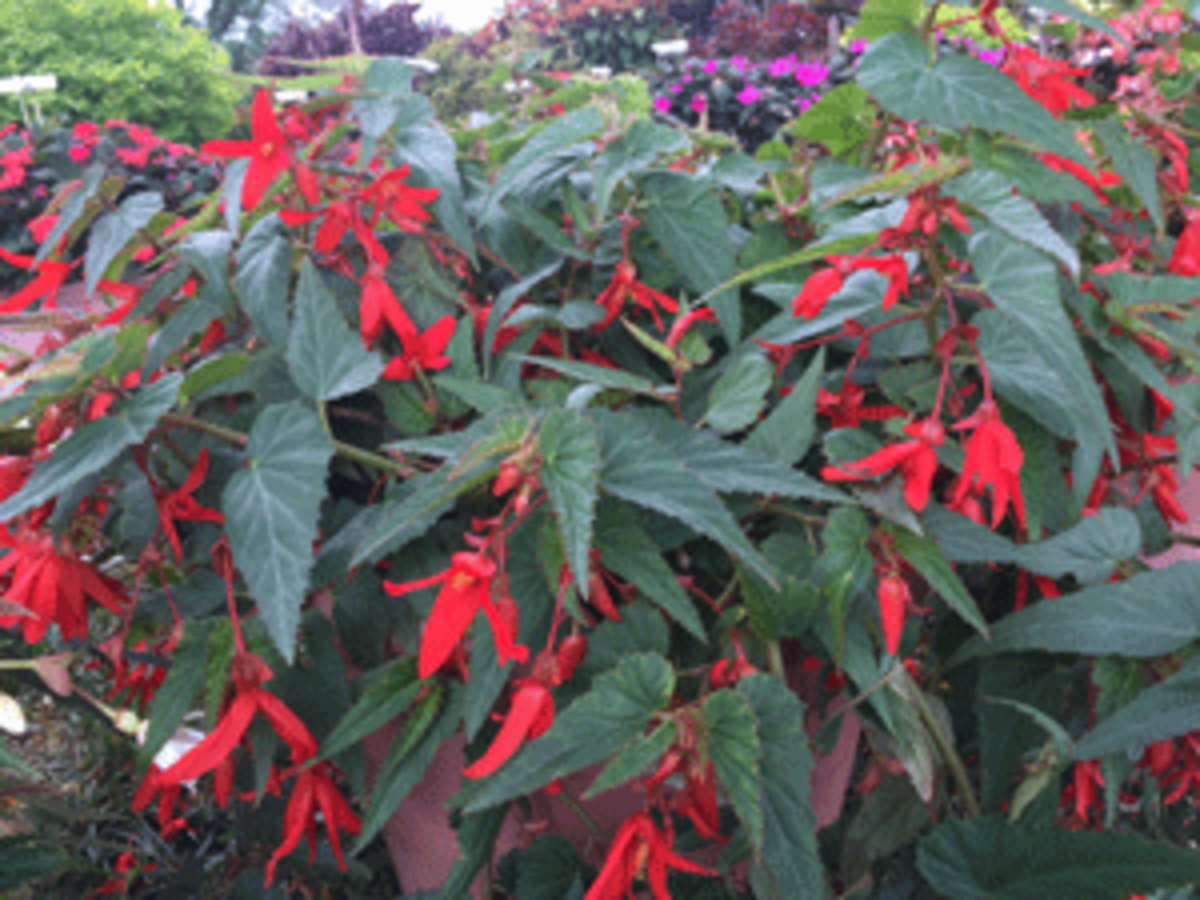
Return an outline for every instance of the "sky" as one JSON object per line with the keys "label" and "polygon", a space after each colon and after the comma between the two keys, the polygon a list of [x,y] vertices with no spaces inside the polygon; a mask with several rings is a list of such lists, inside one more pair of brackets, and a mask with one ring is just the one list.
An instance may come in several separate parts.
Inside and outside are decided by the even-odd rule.
{"label": "sky", "polygon": [[421,18],[439,16],[449,25],[459,31],[472,31],[482,26],[503,7],[503,0],[421,0]]}

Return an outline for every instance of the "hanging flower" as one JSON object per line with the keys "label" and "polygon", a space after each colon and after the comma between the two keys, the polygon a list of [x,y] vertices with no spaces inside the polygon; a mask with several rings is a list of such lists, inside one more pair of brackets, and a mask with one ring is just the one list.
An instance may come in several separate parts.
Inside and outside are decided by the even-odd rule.
{"label": "hanging flower", "polygon": [[633,264],[626,260],[617,264],[611,282],[596,299],[596,303],[605,310],[605,317],[596,329],[605,329],[620,315],[627,300],[632,299],[635,304],[650,312],[658,329],[662,328],[662,322],[658,312],[659,308],[671,313],[677,313],[679,309],[678,303],[670,297],[637,281],[637,271]]}
{"label": "hanging flower", "polygon": [[385,216],[402,232],[414,234],[423,233],[425,225],[431,221],[431,214],[423,207],[437,200],[440,192],[434,188],[420,188],[404,183],[411,173],[410,166],[404,165],[383,175],[362,192],[362,200],[374,206],[374,213],[371,219],[371,228],[375,228],[381,215]]}
{"label": "hanging flower", "polygon": [[997,528],[1011,504],[1021,528],[1025,527],[1025,509],[1020,484],[1020,471],[1024,460],[1023,453],[1013,433],[1001,420],[998,408],[992,400],[986,399],[979,406],[973,415],[954,426],[954,430],[975,429],[965,445],[966,458],[954,499],[955,504],[962,503],[969,493],[979,491],[986,485],[992,490],[992,528]]}
{"label": "hanging flower", "polygon": [[660,830],[648,813],[640,812],[626,820],[616,834],[603,867],[583,900],[622,900],[633,895],[633,884],[638,877],[645,876],[655,900],[671,900],[667,885],[667,869],[718,878],[719,872],[691,862],[672,852],[673,836]]}
{"label": "hanging flower", "polygon": [[941,446],[945,439],[944,427],[936,419],[922,419],[905,426],[904,430],[913,440],[887,446],[862,460],[825,467],[820,475],[829,482],[856,481],[880,477],[897,469],[904,481],[904,499],[915,512],[922,512],[927,504],[933,480],[938,464],[935,448]]}
{"label": "hanging flower", "polygon": [[445,355],[445,351],[454,333],[457,323],[453,317],[446,315],[422,334],[415,327],[400,334],[403,351],[402,355],[391,360],[385,368],[383,374],[384,379],[401,381],[414,379],[418,371],[427,372],[438,371],[450,365],[450,359]]}
{"label": "hanging flower", "polygon": [[208,449],[204,449],[200,453],[195,464],[182,485],[174,491],[164,493],[158,485],[151,481],[152,489],[155,493],[161,528],[175,554],[177,561],[182,565],[183,558],[181,542],[176,527],[176,522],[205,522],[215,524],[224,524],[224,516],[219,512],[199,505],[192,495],[202,486],[207,474],[210,458]]}
{"label": "hanging flower", "polygon": [[519,748],[527,740],[536,739],[553,725],[555,709],[553,699],[549,689],[539,681],[532,679],[521,679],[515,683],[515,691],[509,712],[504,716],[501,728],[487,751],[463,773],[466,778],[477,779],[488,777],[500,768]]}
{"label": "hanging flower", "polygon": [[321,762],[298,772],[292,794],[285,812],[283,840],[266,865],[266,886],[271,887],[278,863],[296,849],[302,838],[306,838],[309,846],[309,865],[315,859],[317,822],[323,822],[332,849],[341,871],[346,872],[346,865],[341,846],[340,831],[356,836],[361,830],[360,821],[334,783],[333,777],[335,770],[330,762]]}

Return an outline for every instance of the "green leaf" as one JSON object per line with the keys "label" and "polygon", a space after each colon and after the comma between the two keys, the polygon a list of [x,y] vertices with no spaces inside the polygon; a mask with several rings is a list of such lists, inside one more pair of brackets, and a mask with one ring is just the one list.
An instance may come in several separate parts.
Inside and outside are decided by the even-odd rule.
{"label": "green leaf", "polygon": [[701,642],[707,643],[707,633],[692,601],[680,585],[676,577],[629,507],[607,498],[599,504],[594,543],[601,556],[601,565],[629,583]]}
{"label": "green leaf", "polygon": [[206,664],[211,628],[209,622],[189,620],[179,644],[171,659],[171,666],[161,687],[156,691],[149,707],[147,732],[138,752],[139,762],[146,766],[167,742],[182,723],[186,714],[192,710],[205,682]]}
{"label": "green leaf", "polygon": [[[1107,452],[1115,462],[1117,454],[1106,405],[1059,295],[1054,267],[1046,258],[1005,235],[989,230],[977,234],[969,243],[969,258],[983,288],[1010,325],[1037,348],[1072,396],[1079,420],[1085,432],[1077,435],[1081,445],[1074,473],[1077,495],[1086,495],[1099,468],[1101,452]],[[1079,463],[1080,456],[1086,456],[1086,464]]]}
{"label": "green leaf", "polygon": [[250,363],[250,356],[236,352],[229,352],[208,359],[189,371],[180,388],[180,404],[185,405],[221,384],[242,374]]}
{"label": "green leaf", "polygon": [[509,812],[507,805],[464,817],[457,829],[459,853],[439,893],[440,900],[459,900],[470,897],[469,891],[481,869],[490,864],[495,855],[495,845]]}
{"label": "green leaf", "polygon": [[677,726],[669,721],[662,724],[648,735],[640,735],[627,745],[608,763],[583,796],[585,800],[637,778],[658,762],[677,739]]}
{"label": "green leaf", "polygon": [[92,295],[110,264],[140,230],[146,227],[154,216],[164,208],[163,197],[157,192],[140,192],[125,199],[117,209],[103,215],[94,223],[88,238],[88,247],[84,263],[87,293]]}
{"label": "green leaf", "polygon": [[759,354],[743,354],[733,361],[713,386],[705,419],[714,430],[723,435],[731,434],[743,430],[756,421],[765,406],[765,397],[771,386],[774,366]]}
{"label": "green leaf", "polygon": [[906,120],[922,120],[930,124],[954,130],[966,127],[1003,132],[1075,161],[1091,170],[1094,166],[1067,126],[1059,122],[1042,106],[1023,92],[1013,80],[987,64],[964,54],[949,53],[934,62],[926,45],[913,33],[904,31],[888,35],[870,46],[859,64],[857,81],[888,111]]}
{"label": "green leaf", "polygon": [[605,759],[644,731],[653,714],[665,706],[674,692],[675,675],[666,660],[656,654],[639,654],[626,657],[618,667],[598,677],[590,691],[576,700],[559,716],[546,734],[529,744],[507,765],[481,787],[465,809],[469,813],[489,808],[536,790],[555,780]]}
{"label": "green leaf", "polygon": [[373,679],[361,696],[322,743],[319,759],[329,759],[340,754],[404,713],[418,697],[426,685],[417,679],[412,659],[390,662]]}
{"label": "green leaf", "polygon": [[40,245],[34,258],[36,263],[41,263],[52,253],[56,252],[60,241],[64,236],[73,231],[76,224],[81,223],[89,200],[96,194],[104,166],[93,166],[86,174],[82,185],[73,190],[61,207],[56,222]]}
{"label": "green leaf", "polygon": [[852,81],[838,86],[824,95],[789,126],[792,134],[808,142],[824,146],[834,157],[840,157],[852,150],[863,146],[870,133],[866,119],[868,94],[859,86]]}
{"label": "green leaf", "polygon": [[945,185],[946,193],[976,210],[1007,235],[1055,257],[1067,267],[1073,278],[1078,279],[1080,272],[1079,253],[1055,230],[1031,201],[1015,193],[1012,183],[997,171],[976,168]]}
{"label": "green leaf", "polygon": [[294,660],[297,629],[307,588],[320,505],[326,495],[325,477],[333,449],[315,414],[297,403],[269,406],[252,425],[246,446],[247,466],[233,475],[222,493],[222,506],[235,564],[242,573],[273,642],[289,664]]}
{"label": "green leaf", "polygon": [[[491,479],[499,465],[499,457],[517,449],[526,438],[533,424],[532,416],[526,413],[507,413],[479,421],[470,445],[451,454],[448,462],[436,471],[410,480],[407,484],[412,489],[395,500],[384,504],[356,549],[350,565],[354,567],[395,551],[426,532],[457,498],[467,491]],[[464,435],[454,435],[456,448]]]}
{"label": "green leaf", "polygon": [[527,900],[565,900],[573,886],[581,876],[583,861],[573,844],[561,836],[551,835],[535,839],[528,849],[515,853],[515,865],[516,873],[512,896]]}
{"label": "green leaf", "polygon": [[600,455],[595,425],[580,414],[567,410],[558,410],[549,414],[539,429],[537,446],[541,461],[538,472],[540,483],[546,491],[562,540],[567,562],[574,574],[576,584],[583,595],[587,596],[590,567],[589,560],[597,499]]}
{"label": "green leaf", "polygon": [[1079,739],[1075,749],[1075,759],[1088,760],[1138,750],[1153,742],[1182,736],[1196,730],[1197,703],[1200,698],[1200,660],[1193,659],[1175,675],[1146,689],[1132,701],[1104,719]]}
{"label": "green leaf", "polygon": [[721,690],[709,696],[702,708],[710,758],[716,773],[729,796],[755,853],[759,853],[763,847],[764,812],[760,801],[763,793],[759,761],[762,753],[755,710],[743,694],[730,690]]}
{"label": "green leaf", "polygon": [[815,419],[816,399],[825,365],[825,351],[822,347],[799,381],[794,385],[788,395],[750,435],[744,444],[748,449],[768,454],[788,466],[793,466],[800,462],[810,449],[815,432]]}
{"label": "green leaf", "polygon": [[489,211],[508,195],[519,193],[537,180],[539,176],[573,159],[570,153],[571,149],[602,131],[605,125],[603,116],[597,106],[589,105],[577,111],[558,118],[528,141],[520,151],[512,157],[500,172],[493,185],[483,217],[488,218]]}
{"label": "green leaf", "polygon": [[0,521],[11,521],[14,517],[49,501],[84,479],[99,472],[112,462],[128,447],[142,442],[174,404],[183,378],[180,373],[170,373],[156,382],[136,391],[129,401],[118,404],[103,417],[82,426],[57,446],[50,458],[36,467],[33,474],[23,488],[0,505]]}
{"label": "green leaf", "polygon": [[1132,894],[1147,893],[1163,887],[1192,884],[1200,880],[1200,853],[1164,843],[1153,843],[1127,834],[1074,832],[1057,827],[1023,831],[992,818],[967,821],[949,820],[919,843],[917,862],[919,870],[937,892],[950,900],[1106,900],[1122,900]]}
{"label": "green leaf", "polygon": [[771,567],[745,536],[737,522],[712,490],[694,475],[679,466],[677,455],[669,448],[628,426],[626,416],[613,415],[601,418],[600,439],[603,464],[600,477],[600,488],[613,496],[677,519],[701,534],[710,537],[774,585],[775,579]]}
{"label": "green leaf", "polygon": [[816,844],[816,818],[811,806],[809,778],[813,763],[806,736],[803,730],[804,706],[779,679],[756,674],[739,682],[737,689],[749,702],[757,717],[760,747],[761,805],[764,823],[762,852],[751,866],[751,879],[757,896],[766,900],[790,900],[794,898],[816,898],[825,896],[824,875]]}
{"label": "green leaf", "polygon": [[975,601],[938,546],[932,538],[920,536],[906,529],[890,526],[888,530],[894,540],[897,551],[947,603],[956,613],[986,638],[988,634],[988,626]]}
{"label": "green leaf", "polygon": [[1016,546],[1015,561],[1024,568],[1037,574],[1057,579],[1069,574],[1085,584],[1102,582],[1112,575],[1117,563],[1135,558],[1141,552],[1142,532],[1138,517],[1130,510],[1119,508],[1104,508],[1087,517],[1070,529],[1045,541]]}
{"label": "green leaf", "polygon": [[517,355],[513,357],[518,361],[549,369],[588,384],[593,384],[606,389],[627,391],[660,398],[675,390],[667,386],[657,386],[647,379],[622,370],[598,366],[586,363],[547,357]]}
{"label": "green leaf", "polygon": [[596,214],[596,221],[603,221],[607,214],[612,194],[618,184],[630,175],[642,171],[662,156],[678,152],[690,145],[687,137],[681,130],[639,119],[623,134],[607,146],[597,159],[594,167]]}
{"label": "green leaf", "polygon": [[724,335],[730,346],[737,346],[741,336],[741,307],[736,293],[721,288],[737,274],[736,260],[728,235],[728,220],[717,193],[709,180],[678,173],[649,174],[641,183],[646,203],[645,221],[649,231],[686,282],[698,293],[719,291],[709,302],[717,315]]}
{"label": "green leaf", "polygon": [[301,264],[296,296],[296,316],[287,352],[287,361],[293,380],[302,393],[314,400],[325,401],[355,393],[373,385],[382,374],[383,364],[376,355],[365,350],[360,339],[343,318],[337,303],[310,259],[306,256]]}
{"label": "green leaf", "polygon": [[451,688],[447,697],[439,685],[421,700],[405,722],[400,734],[395,738],[387,761],[377,777],[353,852],[361,853],[384,826],[400,804],[425,776],[438,750],[454,736],[461,720],[461,689]]}
{"label": "green leaf", "polygon": [[528,276],[508,285],[500,291],[495,300],[484,331],[483,342],[483,357],[485,374],[490,371],[496,336],[503,325],[505,319],[516,304],[537,286],[558,272],[563,264],[563,259],[557,259]]}
{"label": "green leaf", "polygon": [[435,125],[420,125],[404,129],[394,134],[397,162],[411,166],[412,174],[408,180],[413,186],[435,188],[440,192],[433,205],[437,220],[455,243],[468,257],[473,265],[477,265],[475,244],[465,209],[462,183],[457,166],[455,140]]}
{"label": "green leaf", "polygon": [[209,230],[188,235],[179,245],[179,252],[201,278],[202,284],[199,296],[224,307],[229,304],[230,291],[229,284],[229,264],[233,241],[232,233],[221,230]]}
{"label": "green leaf", "polygon": [[288,346],[288,291],[291,274],[291,244],[277,214],[271,214],[258,221],[245,237],[236,255],[236,272],[233,283],[241,304],[253,324],[256,331],[269,346],[281,351]]}
{"label": "green leaf", "polygon": [[919,25],[926,12],[924,2],[920,0],[866,0],[852,29],[852,37],[872,42],[896,31],[909,31]]}
{"label": "green leaf", "polygon": [[1137,199],[1149,213],[1157,229],[1161,232],[1165,225],[1159,193],[1156,160],[1146,147],[1132,139],[1129,133],[1119,121],[1107,120],[1095,124],[1095,132],[1104,145],[1105,152],[1110,156],[1115,171],[1130,188]]}
{"label": "green leaf", "polygon": [[1181,562],[1167,568],[1142,573],[1122,582],[1095,586],[1019,611],[994,624],[990,642],[971,641],[951,662],[959,662],[974,656],[1021,650],[1040,650],[1053,653],[1150,658],[1173,652],[1200,638],[1200,563]]}

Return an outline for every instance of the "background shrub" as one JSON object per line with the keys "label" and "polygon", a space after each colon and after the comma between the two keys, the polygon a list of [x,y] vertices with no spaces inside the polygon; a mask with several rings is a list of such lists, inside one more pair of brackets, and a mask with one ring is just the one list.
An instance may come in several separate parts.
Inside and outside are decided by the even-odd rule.
{"label": "background shrub", "polygon": [[[226,53],[210,44],[203,32],[185,25],[179,12],[167,5],[151,8],[141,0],[0,0],[0,76],[52,73],[59,77],[59,91],[38,96],[46,115],[93,120],[122,119],[150,127],[167,139],[194,143],[225,131],[231,120],[231,108],[240,91],[221,73],[229,68]],[[8,119],[20,118],[19,103],[14,97],[0,99],[0,112]]]}

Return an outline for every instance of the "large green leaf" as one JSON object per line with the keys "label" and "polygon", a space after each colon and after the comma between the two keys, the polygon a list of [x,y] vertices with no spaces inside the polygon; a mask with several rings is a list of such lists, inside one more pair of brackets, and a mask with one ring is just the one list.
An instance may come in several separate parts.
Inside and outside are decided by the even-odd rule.
{"label": "large green leaf", "polygon": [[1092,168],[1091,161],[1065,125],[1059,122],[1042,106],[1023,92],[1014,81],[990,65],[963,54],[949,53],[934,62],[928,47],[912,32],[903,31],[887,35],[870,47],[859,64],[857,78],[860,85],[875,97],[886,110],[906,120],[919,120],[950,129],[969,127],[1006,133]]}
{"label": "large green leaf", "polygon": [[273,213],[258,221],[246,236],[236,254],[236,273],[233,284],[242,305],[257,332],[268,345],[281,351],[288,345],[288,291],[291,274],[291,245],[279,217]]}
{"label": "large green leaf", "polygon": [[509,812],[507,805],[465,816],[457,828],[459,853],[439,893],[440,900],[463,900],[470,897],[469,891],[480,871],[492,862],[495,855],[495,845]]}
{"label": "large green leaf", "polygon": [[1147,689],[1131,702],[1103,720],[1076,743],[1075,752],[1076,759],[1094,759],[1113,754],[1137,750],[1153,742],[1185,735],[1197,729],[1197,709],[1200,702],[1200,660],[1193,659],[1174,676]]}
{"label": "large green leaf", "polygon": [[583,798],[587,799],[633,780],[658,763],[663,756],[677,739],[678,729],[674,722],[668,721],[658,727],[649,735],[640,735],[622,749],[605,767],[588,789]]}
{"label": "large green leaf", "polygon": [[597,220],[602,221],[607,214],[609,201],[616,186],[625,178],[646,168],[662,155],[678,152],[688,146],[688,138],[682,131],[645,120],[638,120],[622,135],[607,146],[597,159],[594,169]]}
{"label": "large green leaf", "polygon": [[147,730],[139,751],[139,760],[147,765],[171,737],[183,721],[186,714],[193,710],[204,685],[209,639],[211,632],[210,622],[188,619],[183,636],[171,660],[171,666],[163,683],[155,693],[149,709]]}
{"label": "large green leaf", "polygon": [[745,536],[737,522],[712,490],[693,474],[680,467],[677,453],[630,426],[627,416],[614,415],[601,418],[600,439],[603,464],[600,477],[600,488],[612,495],[679,520],[701,534],[710,537],[774,585],[774,575],[770,566]]}
{"label": "large green leaf", "polygon": [[325,401],[355,393],[373,385],[382,374],[383,365],[377,356],[364,348],[358,336],[344,320],[335,299],[310,259],[306,257],[302,262],[296,294],[296,316],[287,352],[287,361],[294,383],[305,395],[314,400]]}
{"label": "large green leaf", "polygon": [[528,141],[522,149],[510,159],[498,175],[488,198],[488,211],[498,205],[503,198],[511,194],[519,194],[546,173],[562,165],[564,161],[573,164],[574,158],[570,153],[571,149],[603,131],[605,119],[596,105],[589,105],[577,111],[558,118]]}
{"label": "large green leaf", "polygon": [[1111,158],[1115,171],[1133,192],[1137,199],[1148,212],[1158,229],[1164,229],[1164,220],[1157,177],[1157,165],[1153,155],[1146,147],[1134,140],[1121,122],[1113,120],[1107,120],[1096,124],[1096,133],[1103,142],[1105,151]]}
{"label": "large green leaf", "polygon": [[709,755],[717,775],[730,798],[755,852],[762,851],[764,822],[760,765],[761,748],[755,711],[744,695],[731,690],[723,690],[710,695],[703,705],[702,711],[708,742]]}
{"label": "large green leaf", "polygon": [[972,641],[954,661],[982,654],[1030,650],[1098,656],[1149,658],[1176,651],[1200,638],[1200,563],[1182,562],[1168,568],[1142,573],[1122,582],[1099,585],[1019,611],[993,625],[990,642]]}
{"label": "large green leaf", "polygon": [[572,886],[580,879],[584,862],[572,843],[562,836],[551,835],[535,839],[527,850],[514,853],[515,880],[513,896],[526,900],[563,900],[568,897]]}
{"label": "large green leaf", "polygon": [[462,184],[457,165],[455,140],[439,128],[432,125],[419,125],[401,130],[394,135],[397,161],[410,166],[412,171],[409,181],[415,186],[435,188],[440,192],[433,206],[437,220],[460,249],[467,254],[472,263],[476,263],[476,250],[468,218],[465,211]]}
{"label": "large green leaf", "polygon": [[766,403],[765,397],[771,386],[774,367],[764,357],[755,353],[746,353],[734,359],[714,384],[710,394],[708,410],[705,414],[705,420],[716,432],[725,435],[740,431],[757,421]]}
{"label": "large green leaf", "polygon": [[700,641],[707,642],[705,629],[693,602],[680,585],[676,577],[630,508],[609,498],[599,504],[594,544],[601,554],[601,565],[629,583]]}
{"label": "large green leaf", "polygon": [[222,494],[222,506],[235,563],[240,569],[274,644],[289,663],[294,659],[297,629],[307,588],[320,505],[326,494],[325,477],[333,448],[316,415],[296,402],[268,407],[252,425],[246,448],[247,466],[233,475]]}
{"label": "large green leaf", "polygon": [[810,900],[826,896],[823,871],[816,844],[816,818],[811,805],[809,777],[813,763],[803,726],[804,706],[780,680],[764,675],[755,675],[741,681],[737,689],[749,702],[757,717],[760,747],[761,806],[764,826],[762,851],[751,867],[751,879],[759,900]]}
{"label": "large green leaf", "polygon": [[970,242],[969,255],[974,270],[984,289],[1008,323],[1038,350],[1072,396],[1081,428],[1074,474],[1077,496],[1085,496],[1094,480],[1104,451],[1116,460],[1116,449],[1107,408],[1067,313],[1060,299],[1054,266],[1047,258],[1010,237],[994,230],[987,230],[976,235]]}
{"label": "large green leaf", "polygon": [[996,227],[1012,237],[1053,256],[1062,262],[1077,280],[1080,272],[1079,253],[1055,230],[1031,201],[1015,192],[1012,183],[997,171],[976,168],[946,184],[946,192],[960,202],[974,208]]}
{"label": "large green leaf", "polygon": [[320,758],[328,759],[359,743],[366,737],[403,714],[426,686],[417,679],[412,657],[406,660],[389,662],[379,673],[373,673],[373,679],[361,696],[322,743]]}
{"label": "large green leaf", "polygon": [[626,657],[618,667],[598,677],[590,690],[559,715],[548,732],[525,747],[509,764],[483,785],[471,799],[466,809],[468,813],[492,807],[533,791],[553,781],[605,759],[644,731],[652,715],[666,705],[674,691],[674,673],[666,660],[656,654],[639,654]]}
{"label": "large green leaf", "polygon": [[1127,834],[1074,832],[1058,828],[1022,830],[995,819],[978,819],[970,821],[952,820],[941,825],[918,845],[918,868],[934,889],[949,900],[1121,900],[1135,893],[1150,893],[1158,888],[1193,884],[1200,881],[1200,853],[1165,843],[1153,843]]}
{"label": "large green leaf", "polygon": [[766,453],[789,466],[799,463],[807,453],[815,433],[815,403],[825,365],[825,352],[823,347],[802,377],[793,387],[788,395],[750,435],[745,444],[748,449]]}
{"label": "large green leaf", "polygon": [[[645,221],[650,232],[687,283],[697,292],[704,293],[719,288],[736,275],[736,261],[729,238],[727,217],[712,183],[707,179],[669,172],[649,175],[641,183],[647,207]],[[718,317],[724,334],[730,346],[737,346],[741,335],[741,308],[736,291],[722,289],[710,302]]]}
{"label": "large green leaf", "polygon": [[586,597],[590,571],[589,552],[591,547],[597,497],[600,456],[595,425],[580,414],[569,410],[559,410],[550,413],[542,424],[538,436],[538,451],[540,456],[539,479],[547,494],[563,543],[564,551],[579,589]]}
{"label": "large green leaf", "polygon": [[129,243],[137,233],[147,226],[153,217],[165,207],[161,193],[148,191],[135,194],[123,201],[118,208],[101,216],[92,227],[88,240],[88,247],[84,264],[87,293],[93,293],[109,265]]}
{"label": "large green leaf", "polygon": [[33,474],[23,488],[0,505],[0,521],[7,521],[54,498],[82,480],[99,472],[112,462],[128,447],[143,441],[174,403],[183,379],[181,373],[172,373],[135,392],[129,401],[118,404],[103,417],[82,426],[57,446],[49,459],[35,468]]}

